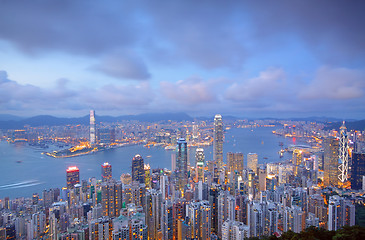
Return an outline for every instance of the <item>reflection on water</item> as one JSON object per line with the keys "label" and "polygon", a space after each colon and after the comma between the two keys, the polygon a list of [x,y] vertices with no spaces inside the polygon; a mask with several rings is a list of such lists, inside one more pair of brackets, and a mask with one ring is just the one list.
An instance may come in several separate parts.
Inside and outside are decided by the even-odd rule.
{"label": "reflection on water", "polygon": [[[108,162],[112,165],[113,177],[119,179],[121,173],[131,172],[131,160],[135,154],[140,154],[144,159],[145,163],[149,163],[152,168],[171,168],[171,155],[174,151],[167,151],[160,147],[146,148],[141,145],[137,145],[108,150],[89,155],[64,159],[57,159],[45,156],[31,147],[24,145],[15,145],[2,141],[0,144],[0,161],[1,165],[0,172],[0,198],[8,196],[12,198],[17,197],[29,197],[34,193],[38,192],[40,195],[42,190],[56,187],[60,188],[66,185],[66,170],[68,166],[75,165],[79,167],[80,171],[80,179],[87,179],[91,177],[101,178],[101,163]],[[242,152],[245,157],[245,166],[246,164],[246,157],[249,152],[254,152],[258,153],[259,159],[259,163],[276,162],[280,160],[278,152],[281,148],[278,143],[283,142],[285,147],[292,143],[292,139],[284,139],[271,133],[274,128],[257,128],[252,131],[249,129],[230,129],[225,134],[225,141],[223,149],[224,153],[224,160],[227,152]],[[212,146],[204,147],[206,160],[212,160]],[[191,147],[189,150],[189,160],[191,164],[195,164],[195,148]],[[287,159],[291,156],[284,154],[284,159]]]}

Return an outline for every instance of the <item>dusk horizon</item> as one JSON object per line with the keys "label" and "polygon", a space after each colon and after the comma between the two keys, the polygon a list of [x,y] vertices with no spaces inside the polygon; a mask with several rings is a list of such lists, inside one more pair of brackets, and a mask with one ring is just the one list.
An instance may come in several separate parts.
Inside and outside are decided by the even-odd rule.
{"label": "dusk horizon", "polygon": [[193,116],[221,114],[254,117],[285,117],[324,116],[351,119],[365,119],[365,113],[365,29],[360,25],[365,19],[363,13],[365,3],[359,1],[345,3],[340,1],[300,2],[281,1],[264,5],[246,1],[228,4],[216,1],[198,3],[193,1],[175,2],[137,3],[132,1],[97,3],[65,1],[56,4],[43,2],[5,1],[0,4],[1,23],[0,28],[0,114],[9,114],[21,116],[50,115],[76,117],[92,108],[102,115],[124,115],[151,112],[185,112]]}

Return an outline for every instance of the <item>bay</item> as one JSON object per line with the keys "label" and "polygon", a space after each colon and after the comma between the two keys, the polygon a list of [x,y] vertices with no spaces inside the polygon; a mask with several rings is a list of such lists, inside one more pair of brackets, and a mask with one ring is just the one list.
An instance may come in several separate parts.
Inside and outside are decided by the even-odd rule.
{"label": "bay", "polygon": [[[144,158],[144,162],[150,164],[151,168],[166,168],[171,169],[171,155],[174,151],[167,151],[161,147],[156,147],[146,148],[142,145],[128,146],[104,151],[93,154],[70,158],[52,158],[41,154],[41,150],[37,150],[25,144],[10,144],[3,140],[0,144],[0,199],[7,197],[13,198],[20,197],[31,197],[33,193],[37,193],[41,194],[44,189],[57,188],[63,188],[66,184],[66,169],[70,166],[77,166],[80,170],[80,179],[88,179],[92,177],[101,178],[101,164],[108,161],[112,166],[112,170],[113,178],[119,179],[121,174],[131,172],[131,160],[136,154],[140,154]],[[285,138],[271,134],[274,128],[266,127],[267,128],[241,129],[233,128],[225,132],[225,139],[223,149],[224,161],[226,161],[226,152],[242,152],[246,161],[247,154],[251,152],[256,152],[259,157],[259,164],[278,161],[291,158],[289,154],[284,155],[284,158],[279,158],[278,152],[281,148],[278,142],[283,142],[285,147],[295,142],[290,138]],[[212,145],[204,148],[206,160],[212,160]],[[189,148],[189,160],[191,164],[195,163],[195,147]]]}

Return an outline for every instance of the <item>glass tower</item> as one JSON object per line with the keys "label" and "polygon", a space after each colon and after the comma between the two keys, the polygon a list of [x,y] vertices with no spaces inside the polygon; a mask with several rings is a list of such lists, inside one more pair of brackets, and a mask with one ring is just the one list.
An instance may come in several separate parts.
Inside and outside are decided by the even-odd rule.
{"label": "glass tower", "polygon": [[213,160],[215,164],[216,164],[218,168],[221,168],[223,163],[223,127],[222,116],[218,114],[216,114],[214,120],[214,130],[213,149]]}
{"label": "glass tower", "polygon": [[177,142],[176,155],[176,170],[177,186],[179,190],[183,190],[185,185],[187,184],[188,177],[187,168],[187,143],[185,139],[184,138],[180,138]]}
{"label": "glass tower", "polygon": [[132,160],[132,181],[136,181],[140,183],[144,183],[144,161],[141,155],[137,154]]}

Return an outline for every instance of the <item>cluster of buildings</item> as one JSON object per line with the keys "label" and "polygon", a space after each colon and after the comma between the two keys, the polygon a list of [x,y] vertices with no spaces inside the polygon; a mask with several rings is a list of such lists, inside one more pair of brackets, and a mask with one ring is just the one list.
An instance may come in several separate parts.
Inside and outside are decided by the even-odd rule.
{"label": "cluster of buildings", "polygon": [[[188,144],[185,138],[181,137],[176,140],[176,156],[173,160],[172,169],[151,169],[149,165],[144,164],[143,156],[137,154],[131,161],[131,173],[122,174],[119,179],[113,178],[111,164],[105,162],[101,167],[101,177],[80,181],[79,169],[73,165],[66,170],[66,188],[45,190],[41,195],[34,194],[32,198],[2,199],[0,203],[0,239],[143,239],[216,239],[233,240],[281,234],[286,231],[299,232],[310,226],[320,227],[330,230],[336,230],[346,225],[355,225],[355,203],[364,203],[362,198],[365,172],[365,153],[353,151],[347,138],[346,128],[341,126],[339,138],[329,137],[323,138],[323,151],[312,152],[307,149],[298,147],[293,149],[293,158],[289,161],[277,163],[259,164],[257,153],[242,154],[230,152],[226,154],[226,165],[223,161],[224,128],[221,115],[216,115],[214,119],[213,140],[213,160],[205,160],[204,148],[196,148],[195,161],[188,164]],[[90,139],[94,137],[93,123],[91,121],[90,132]]]}

